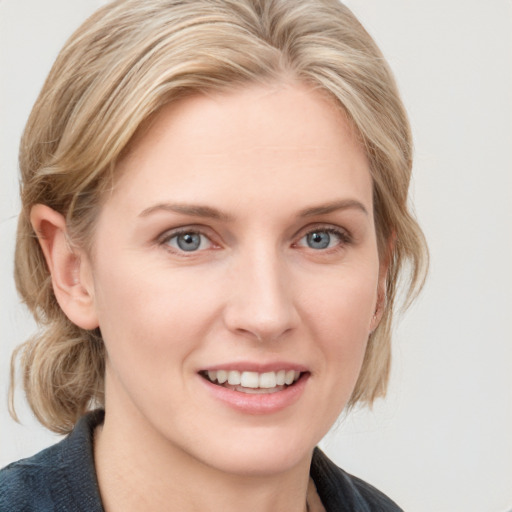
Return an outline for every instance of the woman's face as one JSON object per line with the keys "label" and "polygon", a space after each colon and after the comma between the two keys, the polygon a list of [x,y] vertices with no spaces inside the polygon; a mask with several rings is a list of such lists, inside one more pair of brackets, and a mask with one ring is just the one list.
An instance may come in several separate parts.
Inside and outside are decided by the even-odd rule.
{"label": "woman's face", "polygon": [[306,460],[347,403],[359,374],[370,331],[374,328],[378,292],[385,278],[379,265],[372,205],[372,183],[365,153],[342,113],[325,97],[301,85],[251,86],[228,94],[190,97],[163,109],[118,167],[119,179],[106,200],[99,217],[91,258],[83,261],[93,302],[92,307],[108,352],[106,400],[107,416],[127,423],[144,441],[228,472],[265,473],[282,471]]}

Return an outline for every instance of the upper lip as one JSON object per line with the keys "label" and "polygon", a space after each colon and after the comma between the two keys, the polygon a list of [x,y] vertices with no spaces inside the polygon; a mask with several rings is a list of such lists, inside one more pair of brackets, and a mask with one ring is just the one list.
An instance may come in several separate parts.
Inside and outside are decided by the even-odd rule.
{"label": "upper lip", "polygon": [[241,371],[239,372],[247,371],[261,373],[283,370],[294,370],[302,373],[309,371],[307,367],[301,364],[280,361],[268,363],[261,363],[245,361],[236,361],[238,362],[225,363],[214,365],[210,365],[207,367],[201,368],[200,371],[212,371],[216,370],[235,371]]}

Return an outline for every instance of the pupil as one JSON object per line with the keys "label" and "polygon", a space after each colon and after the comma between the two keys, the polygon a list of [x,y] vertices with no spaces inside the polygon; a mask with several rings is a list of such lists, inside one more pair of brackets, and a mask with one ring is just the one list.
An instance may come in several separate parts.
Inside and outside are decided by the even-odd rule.
{"label": "pupil", "polygon": [[308,245],[312,248],[319,249],[323,249],[328,247],[330,242],[330,235],[325,232],[314,232],[308,235]]}
{"label": "pupil", "polygon": [[199,248],[200,244],[200,235],[196,233],[187,233],[182,235],[178,236],[177,241],[178,245],[182,250],[187,251],[193,251]]}

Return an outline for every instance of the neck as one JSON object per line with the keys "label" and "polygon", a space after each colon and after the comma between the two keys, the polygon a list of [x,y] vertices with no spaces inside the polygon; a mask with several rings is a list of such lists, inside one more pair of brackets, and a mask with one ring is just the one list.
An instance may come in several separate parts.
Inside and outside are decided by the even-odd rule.
{"label": "neck", "polygon": [[136,420],[128,422],[122,421],[110,409],[103,426],[96,429],[94,446],[95,464],[103,504],[106,512],[149,510],[156,512],[207,510],[211,512],[238,512],[249,504],[252,512],[305,512],[311,454],[294,467],[280,473],[266,474],[239,474],[227,473],[201,462],[157,435],[144,431]]}

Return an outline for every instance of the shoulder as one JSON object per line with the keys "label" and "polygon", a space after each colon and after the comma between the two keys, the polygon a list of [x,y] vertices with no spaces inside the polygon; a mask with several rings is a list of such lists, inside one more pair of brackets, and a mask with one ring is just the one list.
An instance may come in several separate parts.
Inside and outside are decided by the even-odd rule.
{"label": "shoulder", "polygon": [[72,512],[76,511],[101,512],[102,508],[94,468],[92,441],[92,434],[95,425],[101,421],[102,417],[101,413],[97,412],[88,415],[81,419],[71,434],[58,443],[29,458],[17,461],[0,470],[0,512],[57,512],[61,511]]}
{"label": "shoulder", "polygon": [[24,511],[35,510],[36,504],[42,510],[53,510],[52,504],[52,481],[58,477],[60,461],[60,443],[44,450],[32,457],[15,462],[7,466],[0,471],[0,511]]}
{"label": "shoulder", "polygon": [[316,447],[313,457],[311,468],[311,474],[321,500],[327,512],[345,510],[353,512],[402,512],[401,508],[383,493],[368,483],[346,472],[337,466],[320,450]]}

